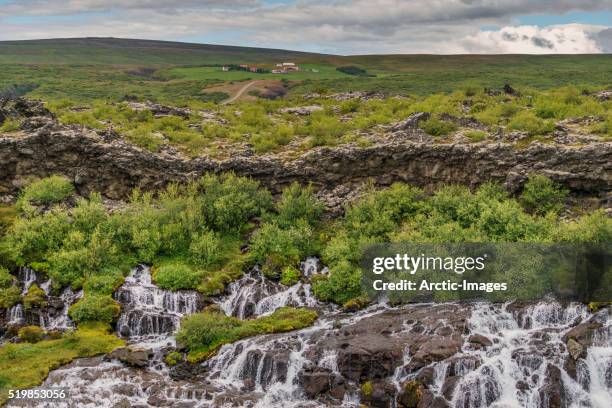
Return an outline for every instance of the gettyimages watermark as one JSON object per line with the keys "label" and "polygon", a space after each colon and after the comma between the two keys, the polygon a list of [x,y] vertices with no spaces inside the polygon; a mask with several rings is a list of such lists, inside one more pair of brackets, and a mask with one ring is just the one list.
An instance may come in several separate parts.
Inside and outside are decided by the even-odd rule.
{"label": "gettyimages watermark", "polygon": [[377,244],[366,247],[361,261],[362,275],[362,286],[371,299],[386,300],[393,302],[445,302],[459,300],[487,300],[491,301],[536,300],[551,296],[558,299],[588,302],[612,302],[612,251],[610,243],[600,244],[544,244],[522,243],[456,243],[434,244],[394,243],[390,244]]}

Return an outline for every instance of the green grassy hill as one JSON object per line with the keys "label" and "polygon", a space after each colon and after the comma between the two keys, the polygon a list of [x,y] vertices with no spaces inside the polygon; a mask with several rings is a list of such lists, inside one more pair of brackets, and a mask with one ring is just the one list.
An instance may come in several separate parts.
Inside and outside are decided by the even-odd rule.
{"label": "green grassy hill", "polygon": [[[12,86],[32,96],[53,100],[68,98],[83,101],[94,99],[106,99],[117,100],[129,95],[139,98],[170,102],[179,104],[190,99],[209,100],[210,96],[202,92],[205,88],[226,81],[240,81],[252,79],[286,79],[292,82],[292,93],[320,91],[329,92],[364,90],[379,91],[391,94],[426,94],[485,87],[500,88],[506,83],[516,87],[552,88],[567,85],[586,87],[599,87],[612,86],[612,55],[553,55],[543,56],[521,55],[387,55],[339,56],[272,49],[109,38],[81,38],[0,42],[0,89]],[[307,69],[302,72],[284,75],[256,74],[245,72],[221,72],[218,65],[245,63],[271,68],[275,62],[292,60]],[[336,67],[348,65],[364,68],[371,76],[352,76],[336,71]]]}
{"label": "green grassy hill", "polygon": [[0,41],[0,64],[74,64],[127,65],[174,66],[233,63],[255,63],[273,60],[319,58],[319,55],[287,50],[187,43],[164,41],[110,38],[75,38],[73,39],[58,39],[11,41]]}

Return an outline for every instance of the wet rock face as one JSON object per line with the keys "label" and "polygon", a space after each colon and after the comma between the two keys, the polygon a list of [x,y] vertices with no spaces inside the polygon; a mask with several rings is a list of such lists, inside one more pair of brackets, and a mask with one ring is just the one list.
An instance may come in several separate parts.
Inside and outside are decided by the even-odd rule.
{"label": "wet rock face", "polygon": [[[112,199],[121,199],[127,197],[132,188],[154,189],[162,187],[170,182],[183,182],[207,172],[233,171],[239,175],[254,177],[276,194],[294,181],[305,183],[312,182],[318,190],[332,192],[340,186],[348,186],[349,191],[371,179],[378,186],[386,186],[396,182],[402,182],[433,189],[443,184],[454,183],[475,187],[486,181],[496,181],[504,184],[512,192],[518,192],[531,172],[544,174],[574,191],[597,194],[608,191],[612,182],[612,143],[596,143],[579,147],[573,147],[533,144],[519,151],[509,144],[447,144],[415,143],[405,139],[383,142],[364,148],[349,146],[312,149],[293,161],[277,155],[251,157],[239,156],[219,161],[206,158],[187,159],[168,149],[157,154],[138,148],[124,141],[111,131],[97,133],[80,127],[59,125],[42,104],[19,99],[8,107],[0,108],[4,116],[17,115],[28,118],[44,118],[30,121],[28,127],[20,137],[0,136],[0,195],[14,194],[31,177],[43,177],[53,174],[62,174],[73,180],[79,192],[83,194],[97,191]],[[410,118],[410,126],[425,117]]]}
{"label": "wet rock face", "polygon": [[107,357],[111,359],[116,359],[132,367],[141,368],[149,366],[149,360],[152,356],[152,352],[149,350],[127,347],[122,347],[111,352]]}

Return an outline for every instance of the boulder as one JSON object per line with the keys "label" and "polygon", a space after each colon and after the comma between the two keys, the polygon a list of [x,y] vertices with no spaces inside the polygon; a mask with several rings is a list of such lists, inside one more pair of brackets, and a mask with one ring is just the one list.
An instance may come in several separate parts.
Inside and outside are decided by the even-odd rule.
{"label": "boulder", "polygon": [[330,390],[334,382],[334,375],[330,370],[319,367],[315,367],[308,369],[306,369],[299,373],[299,380],[304,392],[308,398],[313,399]]}
{"label": "boulder", "polygon": [[111,359],[116,359],[124,363],[129,366],[140,368],[147,367],[149,364],[149,360],[152,356],[151,350],[147,350],[143,349],[127,347],[123,347],[115,350],[111,352],[107,357]]}
{"label": "boulder", "polygon": [[420,122],[428,120],[432,115],[428,112],[416,112],[407,117],[406,119],[391,126],[390,130],[393,131],[406,130],[417,129]]}
{"label": "boulder", "polygon": [[489,347],[493,344],[491,340],[485,336],[480,334],[473,334],[469,336],[468,341],[471,343],[481,347]]}
{"label": "boulder", "polygon": [[567,348],[570,355],[574,360],[578,360],[579,358],[583,358],[586,356],[585,347],[574,339],[575,338],[570,338],[567,342]]}
{"label": "boulder", "polygon": [[566,402],[565,391],[562,380],[561,372],[559,368],[551,364],[549,364],[546,369],[544,385],[539,389],[540,401],[540,408],[564,408],[567,406]]}

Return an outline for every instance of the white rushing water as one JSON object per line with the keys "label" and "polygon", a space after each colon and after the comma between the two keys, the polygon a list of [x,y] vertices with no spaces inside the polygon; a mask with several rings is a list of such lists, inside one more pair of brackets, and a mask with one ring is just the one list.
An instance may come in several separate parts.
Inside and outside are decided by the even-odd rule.
{"label": "white rushing water", "polygon": [[127,338],[132,342],[158,342],[166,340],[178,329],[181,317],[196,312],[198,303],[198,294],[194,291],[181,291],[173,292],[161,289],[152,283],[150,268],[144,265],[134,268],[123,284],[115,294],[115,299],[122,304],[122,311],[117,323],[117,330],[121,336]]}
{"label": "white rushing water", "polygon": [[[167,346],[173,344],[173,337],[183,316],[197,311],[200,296],[194,291],[169,292],[161,289],[152,283],[149,267],[139,266],[132,271],[114,296],[122,305],[122,312],[117,323],[117,332],[134,346],[152,349],[154,356],[145,368],[132,368],[118,361],[104,361],[100,358],[78,360],[71,365],[52,371],[42,387],[62,387],[70,390],[72,404],[46,406],[112,407],[116,404],[139,406],[302,408],[330,406],[328,402],[309,399],[301,385],[301,373],[319,370],[340,378],[338,348],[319,345],[322,338],[333,339],[346,327],[388,313],[398,315],[400,329],[390,335],[404,339],[419,324],[410,310],[433,311],[437,306],[423,304],[397,308],[378,303],[349,315],[336,308],[319,303],[312,295],[309,284],[302,281],[290,287],[269,281],[256,270],[229,286],[227,295],[217,302],[227,315],[249,318],[268,314],[283,306],[310,306],[321,310],[320,317],[312,327],[287,333],[259,335],[222,346],[214,356],[194,368],[194,373],[176,377],[161,361]],[[608,310],[592,315],[584,305],[574,304],[563,305],[552,300],[520,307],[510,304],[477,303],[470,305],[466,331],[462,333],[464,342],[459,352],[443,361],[431,363],[424,368],[432,370],[432,379],[426,390],[450,407],[457,408],[551,408],[560,404],[569,408],[608,408],[612,406],[612,318]],[[564,335],[584,321],[597,325],[585,351],[575,363],[575,375],[566,366],[570,359]],[[407,373],[406,367],[411,361],[410,349],[406,344],[403,359],[389,378],[399,392],[404,383],[417,377],[421,371]],[[335,406],[354,408],[360,406],[360,383],[347,381],[344,395],[334,402]],[[310,259],[302,264],[303,276],[320,273],[318,261]],[[469,337],[476,334],[491,341],[490,346],[476,346]],[[438,328],[448,324],[448,313],[434,318]],[[79,294],[65,291],[61,294],[68,304]],[[13,308],[10,315],[16,319],[23,318],[23,309]],[[59,325],[64,317],[62,312],[52,324]],[[24,274],[25,282],[33,280]],[[41,285],[47,292],[50,285]]]}

